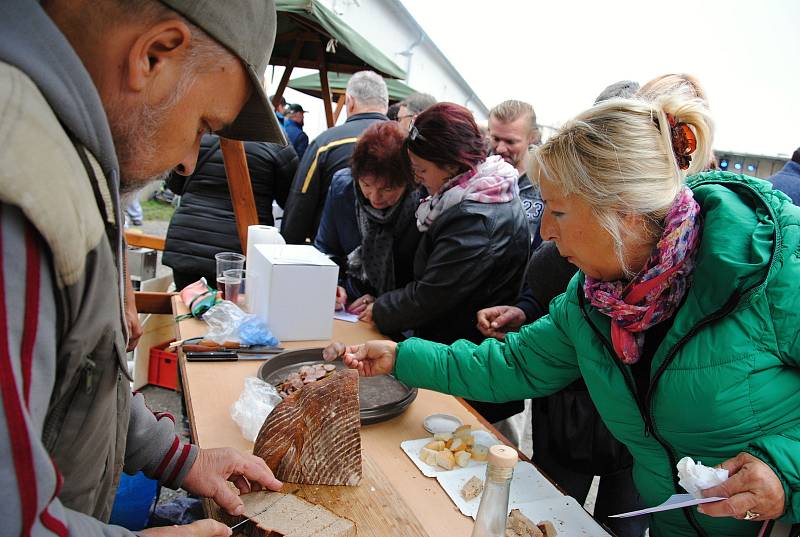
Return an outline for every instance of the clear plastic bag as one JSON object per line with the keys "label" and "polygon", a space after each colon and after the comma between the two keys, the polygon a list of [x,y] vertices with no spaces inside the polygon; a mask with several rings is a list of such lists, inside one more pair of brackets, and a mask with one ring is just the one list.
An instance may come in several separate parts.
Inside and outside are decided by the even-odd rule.
{"label": "clear plastic bag", "polygon": [[204,338],[220,344],[230,341],[238,341],[239,333],[239,326],[247,314],[243,311],[234,303],[226,300],[217,304],[206,312],[202,319],[208,324],[209,329]]}
{"label": "clear plastic bag", "polygon": [[273,335],[265,323],[255,315],[246,313],[231,301],[222,301],[208,311],[203,317],[209,328],[205,338],[220,344],[239,341],[243,345],[267,345],[276,346],[280,343]]}
{"label": "clear plastic bag", "polygon": [[231,406],[230,411],[233,420],[238,424],[243,435],[247,440],[254,442],[266,418],[282,399],[278,393],[275,387],[256,377],[246,377],[244,389],[238,400]]}

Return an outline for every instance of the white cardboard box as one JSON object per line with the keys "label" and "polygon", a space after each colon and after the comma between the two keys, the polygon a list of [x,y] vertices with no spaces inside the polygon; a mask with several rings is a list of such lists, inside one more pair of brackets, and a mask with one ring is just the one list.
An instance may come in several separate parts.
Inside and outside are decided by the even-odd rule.
{"label": "white cardboard box", "polygon": [[248,309],[265,321],[274,335],[281,341],[310,340],[323,340],[332,338],[333,318],[339,267],[325,255],[311,245],[284,245],[262,244],[254,247],[251,258],[247,260],[247,275],[246,292]]}

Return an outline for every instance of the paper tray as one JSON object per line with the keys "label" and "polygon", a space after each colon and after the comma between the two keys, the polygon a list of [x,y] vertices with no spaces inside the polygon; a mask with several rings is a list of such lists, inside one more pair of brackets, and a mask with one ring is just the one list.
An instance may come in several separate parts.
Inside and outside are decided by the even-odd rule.
{"label": "paper tray", "polygon": [[[457,469],[447,470],[438,466],[433,466],[424,462],[418,457],[421,450],[425,445],[433,440],[433,435],[425,438],[405,441],[400,444],[401,448],[426,477],[436,477],[440,474],[445,473],[449,473],[458,471]],[[472,431],[476,444],[481,444],[487,447],[501,443],[498,439],[486,431],[481,430]],[[477,468],[483,473],[485,473],[486,461],[481,462],[470,460],[469,465],[465,468]]]}
{"label": "paper tray", "polygon": [[549,498],[533,502],[519,504],[508,509],[516,508],[535,523],[548,520],[552,522],[559,536],[574,537],[612,537],[583,508],[574,498],[566,496],[555,498]]}
{"label": "paper tray", "polygon": [[[509,498],[509,510],[516,507],[517,505],[549,498],[563,498],[562,493],[531,464],[527,462],[521,461],[516,464],[512,480]],[[480,502],[481,495],[467,502],[460,493],[464,485],[473,476],[477,477],[483,482],[485,481],[486,465],[478,467],[467,467],[447,472],[441,472],[436,475],[437,480],[448,495],[464,515],[475,518]]]}

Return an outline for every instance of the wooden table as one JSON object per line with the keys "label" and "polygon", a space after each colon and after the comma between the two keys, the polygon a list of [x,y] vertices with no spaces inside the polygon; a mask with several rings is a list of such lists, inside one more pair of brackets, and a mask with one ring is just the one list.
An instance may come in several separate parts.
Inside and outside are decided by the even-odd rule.
{"label": "wooden table", "polygon": [[[402,415],[381,423],[362,426],[363,479],[357,487],[337,487],[287,484],[282,491],[295,493],[354,521],[360,537],[411,536],[465,536],[470,534],[474,520],[461,514],[434,478],[426,478],[400,448],[401,441],[429,436],[422,426],[423,419],[429,414],[441,412],[458,416],[464,423],[483,427],[508,443],[499,433],[458,399],[448,395],[420,389],[416,399]],[[253,444],[245,439],[230,415],[230,407],[242,392],[244,378],[256,375],[261,361],[208,363],[204,362],[187,362],[182,355],[179,360],[182,374],[183,388],[195,443],[204,448],[229,446],[252,453]],[[382,337],[370,325],[334,320],[334,338],[347,344],[354,344]],[[206,324],[190,318],[177,324],[177,339],[201,336],[206,332]],[[307,341],[303,342],[281,342],[286,349],[294,349],[324,346],[328,341]],[[187,311],[177,295],[173,297],[173,311],[178,315]]]}

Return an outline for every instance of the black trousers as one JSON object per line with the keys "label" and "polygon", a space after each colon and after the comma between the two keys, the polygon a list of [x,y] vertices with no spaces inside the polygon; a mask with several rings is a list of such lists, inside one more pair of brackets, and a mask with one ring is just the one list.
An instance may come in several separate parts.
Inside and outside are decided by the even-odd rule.
{"label": "black trousers", "polygon": [[[616,518],[607,518],[611,515],[644,508],[633,481],[631,468],[619,472],[601,477],[593,516],[618,537],[643,537],[648,526],[648,517]],[[533,461],[547,476],[560,485],[565,492],[576,499],[580,504],[584,504],[594,477],[595,476],[574,471],[561,464],[554,456],[549,446],[547,427],[542,426],[546,421],[546,416],[538,405],[533,404]],[[540,425],[537,429],[537,420]]]}

